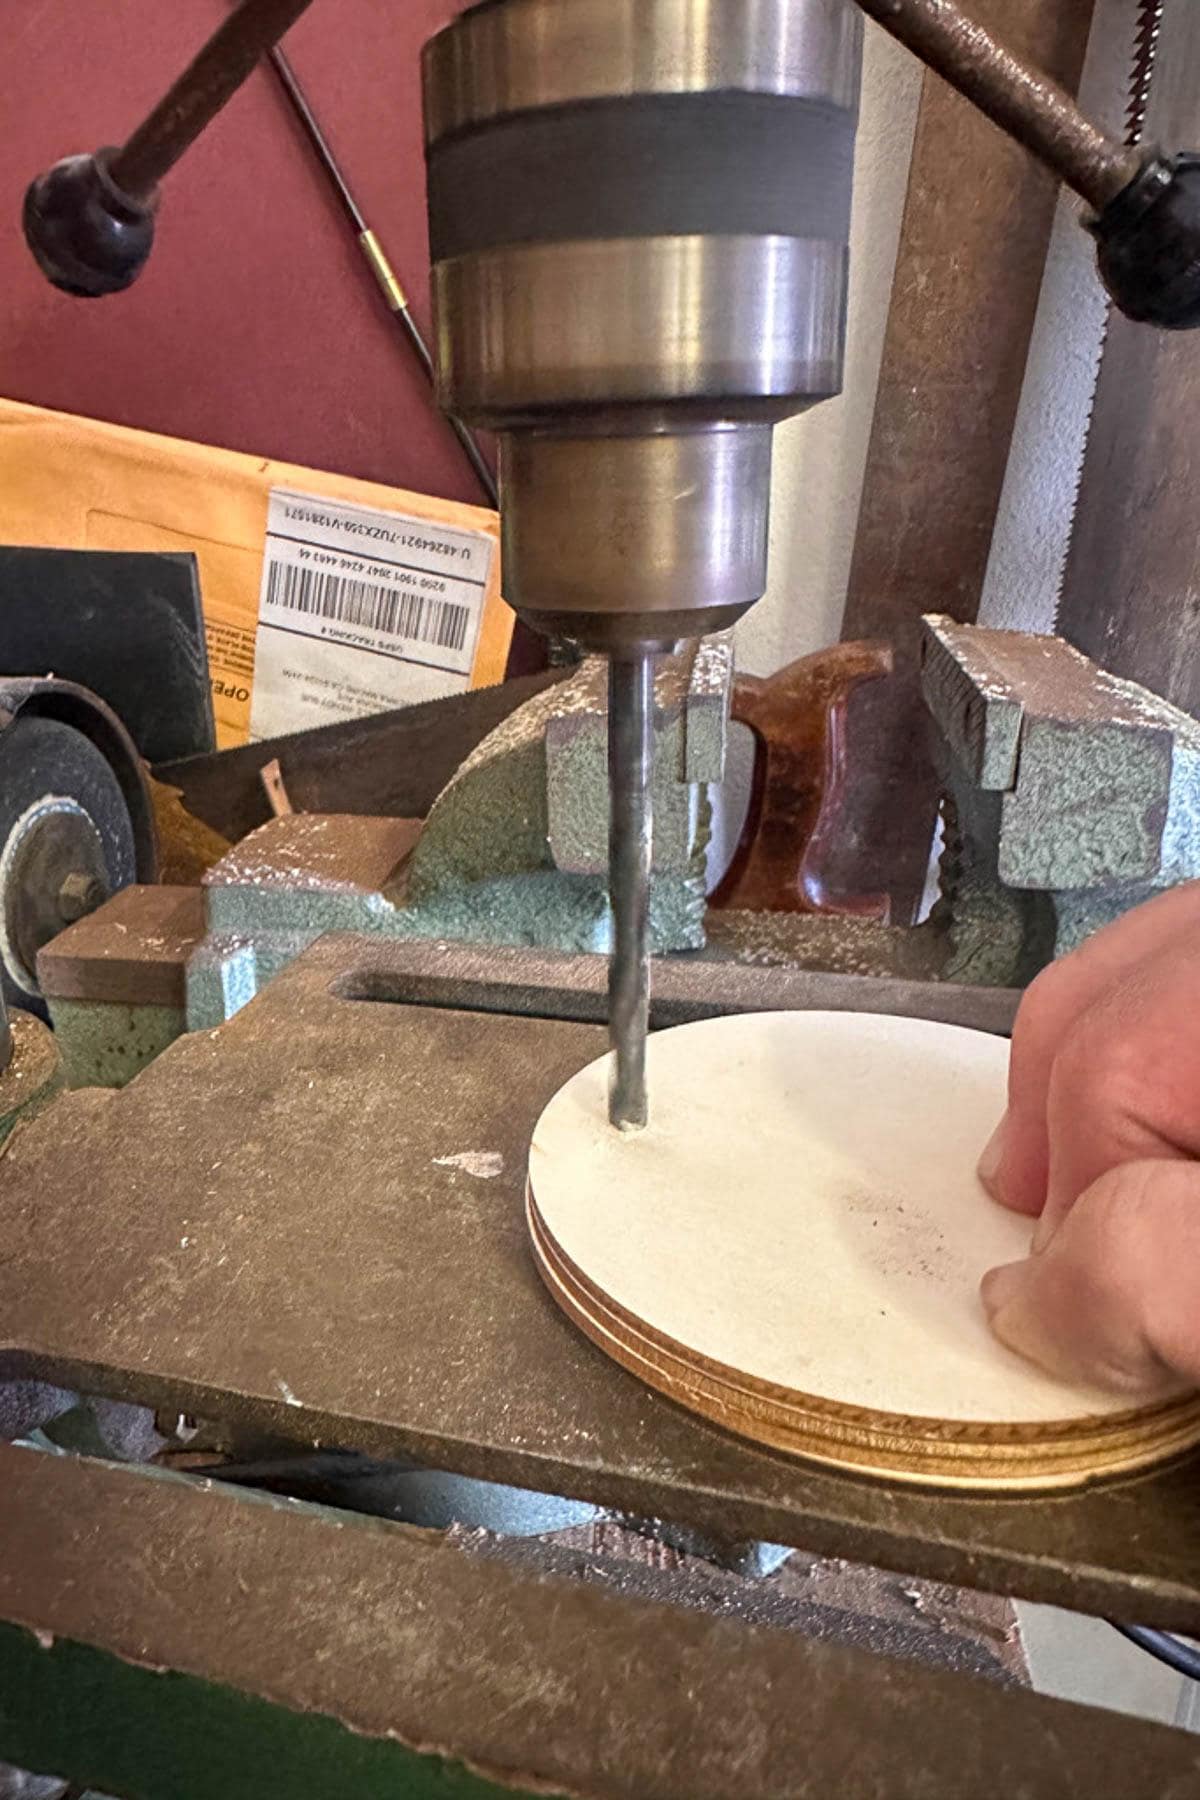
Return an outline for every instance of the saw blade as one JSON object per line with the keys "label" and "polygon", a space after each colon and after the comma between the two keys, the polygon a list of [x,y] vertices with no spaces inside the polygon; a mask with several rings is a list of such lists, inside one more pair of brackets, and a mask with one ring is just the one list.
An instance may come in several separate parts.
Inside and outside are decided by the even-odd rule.
{"label": "saw blade", "polygon": [[[1054,225],[980,607],[979,622],[1002,628],[1051,633],[1058,628],[1102,361],[1109,333],[1110,309],[1095,273],[1094,248],[1080,224],[1077,202],[1064,193]],[[1172,0],[1097,0],[1080,91],[1080,106],[1103,128],[1133,143],[1144,128],[1164,8]]]}
{"label": "saw blade", "polygon": [[[1161,28],[1165,0],[1137,0],[1134,28],[1132,63],[1129,70],[1124,125],[1124,141],[1130,148],[1139,145],[1143,136]],[[1113,310],[1110,304],[1105,311],[1103,323],[1095,348],[1090,399],[1082,439],[1079,444],[1073,492],[1063,557],[1058,572],[1053,625],[1056,632],[1060,622],[1071,545],[1077,520],[1088,446],[1091,437],[1100,372],[1109,339]]]}
{"label": "saw blade", "polygon": [[1142,0],[1137,24],[1133,68],[1131,74],[1125,141],[1129,147],[1137,147],[1143,139],[1152,77],[1157,55],[1165,0]]}
{"label": "saw blade", "polygon": [[[1200,544],[1194,527],[1200,500],[1200,464],[1195,455],[1195,421],[1200,403],[1200,367],[1192,334],[1148,329],[1112,312],[1090,411],[1088,435],[1056,621],[1059,632],[1108,670],[1140,682],[1187,711],[1200,712],[1200,646],[1196,632],[1200,575]],[[1192,0],[1142,5],[1128,117],[1144,131],[1146,141],[1172,153],[1200,141],[1200,7]]]}

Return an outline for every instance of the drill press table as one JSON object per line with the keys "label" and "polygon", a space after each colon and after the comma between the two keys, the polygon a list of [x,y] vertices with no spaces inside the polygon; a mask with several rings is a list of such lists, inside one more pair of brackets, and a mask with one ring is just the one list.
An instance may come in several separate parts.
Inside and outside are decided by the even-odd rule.
{"label": "drill press table", "polygon": [[[986,1500],[893,1490],[762,1453],[680,1412],[595,1352],[544,1294],[526,1246],[522,1204],[528,1136],[549,1094],[605,1046],[598,1025],[465,1008],[472,983],[452,980],[415,982],[422,1005],[344,996],[404,993],[405,949],[385,942],[333,937],[321,940],[221,1029],[179,1039],[126,1089],[73,1092],[11,1142],[0,1184],[0,1303],[5,1371],[212,1418],[237,1418],[275,1436],[415,1458],[465,1474],[567,1495],[737,1538],[764,1539],[1152,1625],[1200,1633],[1200,1540],[1194,1526],[1199,1457],[1146,1477],[1052,1499]],[[452,1159],[479,1152],[496,1174],[474,1175]],[[553,1010],[545,986],[523,1003]],[[494,1008],[503,996],[493,983],[481,1003]]]}
{"label": "drill press table", "polygon": [[[180,1039],[123,1091],[76,1091],[10,1140],[0,1184],[0,1371],[233,1422],[269,1437],[414,1458],[464,1474],[580,1498],[734,1539],[758,1538],[1153,1625],[1200,1633],[1200,1542],[1194,1526],[1199,1460],[1077,1495],[996,1501],[897,1491],[762,1453],[673,1408],[600,1355],[543,1293],[526,1245],[522,1205],[527,1139],[546,1097],[605,1044],[601,1026],[543,1014],[592,1008],[592,973],[563,958],[564,988],[551,991],[551,961],[534,956],[525,989],[470,977],[474,953],[449,950],[445,976],[429,972],[439,955],[378,941],[324,938],[221,1029]],[[34,1754],[41,1741],[10,1707],[14,1680],[33,1719],[62,1716],[63,1699],[33,1652],[48,1634],[153,1663],[270,1698],[290,1712],[331,1712],[357,1732],[382,1730],[383,1705],[327,1694],[287,1650],[287,1616],[307,1582],[300,1509],[213,1490],[201,1509],[196,1482],[3,1450],[0,1532],[29,1551],[0,1560],[0,1628],[0,1755]],[[819,1736],[845,1674],[832,1647],[789,1640],[796,1680],[777,1688],[764,1725],[747,1699],[779,1648],[741,1626],[749,1661],[730,1716],[774,1746],[772,1769],[716,1759],[708,1786],[692,1771],[689,1794],[831,1792],[831,1763],[817,1759],[811,1790],[777,1774],[797,1756],[796,1720]],[[717,1724],[623,1683],[624,1651],[663,1629],[682,1668],[721,1668],[726,1643],[692,1646],[693,1621],[622,1597],[610,1650],[580,1647],[583,1664],[598,1660],[611,1727],[636,1737],[640,1707],[668,1705],[674,1731],[708,1755]],[[1001,1696],[1026,1722],[980,1722],[998,1697],[959,1676],[951,1710],[963,1732],[958,1756],[1007,1743],[1038,1772],[1029,1794],[1062,1792],[1063,1765],[1048,1756],[1031,1695]],[[372,1567],[386,1586],[413,1533],[342,1515],[346,1531],[328,1538],[367,1559],[327,1621],[331,1659],[350,1659]],[[528,1752],[539,1779],[587,1796],[684,1792],[669,1756],[651,1777],[630,1751],[624,1783],[597,1775],[593,1738],[583,1729],[563,1769]],[[513,1654],[498,1614],[517,1603],[496,1570],[463,1574],[481,1590],[468,1606],[445,1545],[447,1619],[477,1614],[482,1641],[500,1660]],[[930,1672],[862,1655],[851,1674],[899,1717],[940,1705]],[[512,1770],[463,1697],[461,1731],[440,1714],[426,1742]],[[197,1624],[233,1581],[244,1598],[257,1661],[238,1663],[244,1632]],[[1093,1734],[1049,1720],[1045,1731],[1076,1758],[1098,1754],[1111,1724],[1068,1708]],[[1200,1774],[1191,1740],[1169,1738],[1160,1791],[1187,1794]],[[920,1785],[921,1749],[910,1785],[856,1788],[893,1794],[968,1791]],[[881,1782],[896,1758],[889,1725],[873,1743]],[[1130,1766],[1111,1748],[1094,1765],[1128,1785]],[[562,1725],[532,1706],[526,1745]],[[1158,1729],[1112,1721],[1112,1731],[1152,1734],[1137,1755],[1158,1754]],[[360,1791],[487,1793],[491,1788],[364,1787]],[[441,1641],[466,1627],[437,1622],[431,1654],[453,1656]],[[563,1652],[594,1626],[583,1618],[563,1630]],[[531,1588],[554,1619],[559,1601],[536,1576]],[[262,1615],[270,1594],[280,1620],[277,1646]],[[257,1546],[248,1565],[237,1548],[249,1531]]]}

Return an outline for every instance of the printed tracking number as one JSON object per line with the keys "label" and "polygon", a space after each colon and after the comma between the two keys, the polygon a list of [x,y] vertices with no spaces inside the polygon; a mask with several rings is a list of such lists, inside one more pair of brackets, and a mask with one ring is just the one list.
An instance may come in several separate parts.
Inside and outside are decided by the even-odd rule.
{"label": "printed tracking number", "polygon": [[270,605],[343,624],[368,628],[389,636],[402,637],[456,651],[464,649],[470,625],[470,608],[454,601],[413,593],[350,577],[273,562],[268,567],[266,602]]}

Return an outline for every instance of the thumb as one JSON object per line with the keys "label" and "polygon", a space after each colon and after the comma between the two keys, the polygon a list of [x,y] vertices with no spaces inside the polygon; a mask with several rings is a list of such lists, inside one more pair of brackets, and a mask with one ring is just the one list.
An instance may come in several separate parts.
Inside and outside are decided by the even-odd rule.
{"label": "thumb", "polygon": [[981,1293],[993,1332],[1006,1345],[1062,1379],[1102,1386],[1136,1400],[1156,1398],[1200,1382],[1200,1165],[1194,1162],[1145,1160],[1122,1165],[1100,1177],[1079,1198],[1042,1249],[1028,1259],[992,1270],[984,1279]]}

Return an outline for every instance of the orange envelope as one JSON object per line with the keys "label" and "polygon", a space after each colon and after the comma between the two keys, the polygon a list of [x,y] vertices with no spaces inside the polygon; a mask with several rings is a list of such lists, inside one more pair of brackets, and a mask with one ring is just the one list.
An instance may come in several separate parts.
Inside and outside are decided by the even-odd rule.
{"label": "orange envelope", "polygon": [[0,543],[72,548],[194,552],[198,561],[219,744],[224,746],[498,682],[503,678],[514,616],[501,597],[498,517],[486,509],[0,399]]}

